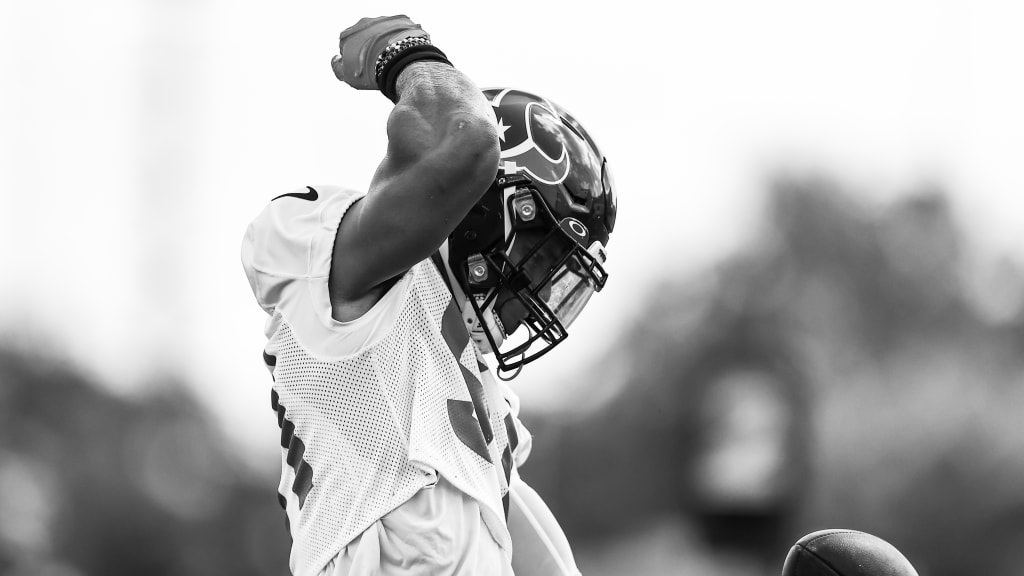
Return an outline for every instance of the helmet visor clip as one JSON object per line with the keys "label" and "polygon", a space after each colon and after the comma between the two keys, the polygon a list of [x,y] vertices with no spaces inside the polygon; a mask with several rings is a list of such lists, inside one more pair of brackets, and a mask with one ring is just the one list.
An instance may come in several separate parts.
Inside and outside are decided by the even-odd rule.
{"label": "helmet visor clip", "polygon": [[514,194],[513,199],[513,208],[519,221],[524,222],[531,222],[536,218],[537,212],[537,205],[532,193],[529,188],[518,188]]}
{"label": "helmet visor clip", "polygon": [[480,284],[486,282],[489,276],[488,269],[488,264],[481,254],[475,254],[468,257],[467,262],[467,266],[469,274],[469,279],[472,284]]}

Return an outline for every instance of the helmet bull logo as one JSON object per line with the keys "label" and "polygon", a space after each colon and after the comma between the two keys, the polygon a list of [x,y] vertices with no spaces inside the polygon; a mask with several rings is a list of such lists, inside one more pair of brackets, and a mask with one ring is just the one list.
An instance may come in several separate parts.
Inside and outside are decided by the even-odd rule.
{"label": "helmet bull logo", "polygon": [[552,106],[536,102],[529,102],[524,105],[520,102],[503,104],[502,99],[512,90],[502,90],[490,101],[498,121],[498,130],[501,147],[500,158],[504,161],[513,161],[535,181],[550,185],[560,184],[568,177],[571,163],[560,118]]}

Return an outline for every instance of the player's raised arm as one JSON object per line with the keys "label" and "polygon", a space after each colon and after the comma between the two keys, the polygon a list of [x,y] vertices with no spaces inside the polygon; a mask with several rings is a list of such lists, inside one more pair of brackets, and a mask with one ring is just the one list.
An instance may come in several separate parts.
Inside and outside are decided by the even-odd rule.
{"label": "player's raised arm", "polygon": [[356,301],[434,252],[491,184],[497,172],[499,149],[494,116],[478,87],[449,63],[442,52],[431,45],[425,31],[404,16],[364,19],[341,34],[341,54],[332,61],[337,77],[357,89],[379,90],[396,102],[387,123],[388,143],[387,154],[377,169],[366,197],[355,204],[343,219],[336,238],[331,269],[331,300]]}

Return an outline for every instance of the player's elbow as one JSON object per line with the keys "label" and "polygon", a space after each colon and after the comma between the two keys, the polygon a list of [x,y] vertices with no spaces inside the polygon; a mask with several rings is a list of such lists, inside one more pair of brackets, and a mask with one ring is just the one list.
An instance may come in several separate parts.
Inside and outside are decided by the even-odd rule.
{"label": "player's elbow", "polygon": [[491,184],[497,172],[500,153],[496,129],[492,119],[479,114],[469,114],[452,118],[450,130],[450,145],[444,156],[450,168],[448,176],[451,180],[452,188],[466,191],[472,198],[466,199],[475,203]]}
{"label": "player's elbow", "polygon": [[444,191],[469,188],[484,192],[497,171],[499,154],[497,131],[493,115],[488,108],[473,101],[460,100],[441,106],[436,103],[425,111],[410,104],[399,103],[389,119],[389,167],[392,172],[420,172],[426,177],[437,182]]}

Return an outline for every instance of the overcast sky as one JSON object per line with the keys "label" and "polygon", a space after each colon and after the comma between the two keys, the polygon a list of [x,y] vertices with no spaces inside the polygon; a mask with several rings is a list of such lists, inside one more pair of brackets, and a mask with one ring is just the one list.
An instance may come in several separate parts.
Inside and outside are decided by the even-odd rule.
{"label": "overcast sky", "polygon": [[748,240],[759,217],[766,176],[779,169],[812,170],[834,176],[869,202],[885,202],[929,182],[948,189],[959,218],[981,251],[1024,257],[1024,105],[1024,10],[1015,2],[817,1],[629,2],[446,2],[435,7],[423,2],[111,1],[40,0],[0,4],[0,265],[0,332],[25,347],[44,347],[67,356],[118,390],[131,391],[166,370],[198,389],[232,438],[255,450],[273,450],[276,425],[268,409],[269,378],[261,363],[263,314],[253,300],[239,262],[239,244],[246,225],[271,197],[307,184],[330,183],[366,186],[385,147],[384,123],[391,104],[381,94],[354,91],[336,80],[329,67],[339,31],[362,17],[405,12],[427,30],[452,61],[481,86],[514,86],[542,93],[574,112],[607,153],[619,187],[620,215],[609,249],[609,287],[593,300],[563,349],[528,367],[517,383],[528,406],[560,401],[543,390],[574,390],[573,371],[616,332],[649,281],[669,271],[698,272]]}

